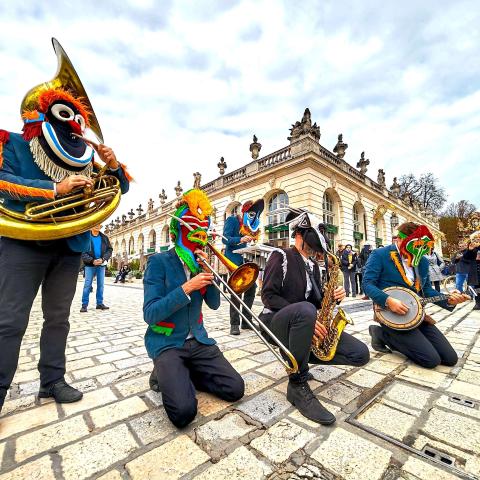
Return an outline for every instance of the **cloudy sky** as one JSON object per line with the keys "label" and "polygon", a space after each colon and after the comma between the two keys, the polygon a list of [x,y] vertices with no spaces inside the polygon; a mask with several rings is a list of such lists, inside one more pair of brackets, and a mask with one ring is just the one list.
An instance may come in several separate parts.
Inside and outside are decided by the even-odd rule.
{"label": "cloudy sky", "polygon": [[199,0],[183,1],[155,0],[11,1],[0,1],[0,128],[16,131],[20,130],[19,106],[24,94],[31,86],[53,77],[57,62],[49,39],[54,35],[63,45],[83,81],[98,116],[107,145],[114,147],[119,159],[128,165],[136,180],[120,211],[157,198],[163,187],[171,200],[177,180],[186,188],[192,185],[194,171],[201,171],[205,183],[218,176],[217,161],[224,155],[230,171],[251,160],[248,148],[253,132],[259,137],[264,155],[287,145],[288,129],[308,105],[321,130],[321,144],[332,150],[340,131],[349,145],[345,159],[354,166],[363,150],[371,161],[369,174],[374,179],[378,168],[385,168],[388,186],[394,176],[433,171],[446,188],[451,202],[466,198],[480,207],[479,168],[480,134],[480,54],[480,7],[476,1],[339,1]]}

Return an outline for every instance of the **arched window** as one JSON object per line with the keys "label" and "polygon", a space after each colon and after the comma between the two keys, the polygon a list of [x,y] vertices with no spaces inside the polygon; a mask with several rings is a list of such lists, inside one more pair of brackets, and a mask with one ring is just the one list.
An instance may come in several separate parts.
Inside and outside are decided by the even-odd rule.
{"label": "arched window", "polygon": [[334,239],[335,237],[336,224],[335,219],[334,203],[332,198],[329,193],[325,192],[323,196],[322,208],[323,210],[323,221],[326,225],[326,230],[325,234],[328,241],[331,249],[334,249],[335,245]]}
{"label": "arched window", "polygon": [[144,252],[144,235],[142,234],[140,234],[138,240],[138,251],[141,256]]}
{"label": "arched window", "polygon": [[268,243],[277,247],[288,247],[288,226],[282,225],[285,221],[286,213],[274,213],[279,209],[288,205],[288,195],[284,192],[277,192],[268,200],[268,210],[266,231],[268,235]]}
{"label": "arched window", "polygon": [[238,202],[234,202],[236,203],[231,204],[226,208],[224,216],[224,220],[230,216],[232,216],[239,215],[241,210],[241,204]]}
{"label": "arched window", "polygon": [[164,229],[164,242],[167,246],[170,242],[170,230],[168,226]]}
{"label": "arched window", "polygon": [[377,220],[375,224],[375,243],[377,248],[381,246],[383,246],[383,240],[382,235],[383,229],[382,220]]}
{"label": "arched window", "polygon": [[118,239],[115,243],[114,250],[114,254],[117,255],[121,253],[120,251],[119,253],[119,244]]}
{"label": "arched window", "polygon": [[149,250],[153,250],[154,252],[156,249],[156,233],[154,229],[152,229],[149,234]]}
{"label": "arched window", "polygon": [[355,249],[360,250],[362,240],[364,240],[365,231],[365,227],[364,210],[362,203],[356,203],[353,207],[352,215],[353,219],[353,234]]}
{"label": "arched window", "polygon": [[126,241],[124,238],[121,243],[121,252],[122,256],[125,256],[127,252],[126,245]]}
{"label": "arched window", "polygon": [[128,250],[129,255],[133,255],[134,253],[134,240],[132,236],[129,241],[129,252]]}

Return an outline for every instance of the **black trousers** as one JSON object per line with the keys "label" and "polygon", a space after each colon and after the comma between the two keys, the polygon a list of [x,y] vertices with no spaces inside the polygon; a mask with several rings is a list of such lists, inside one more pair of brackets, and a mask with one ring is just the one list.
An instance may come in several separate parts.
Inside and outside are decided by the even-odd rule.
{"label": "black trousers", "polygon": [[433,287],[433,288],[439,292],[441,291],[440,285],[440,281],[432,281]]}
{"label": "black trousers", "polygon": [[305,301],[288,305],[274,314],[262,314],[261,319],[277,337],[290,351],[298,362],[299,372],[290,376],[291,381],[303,381],[305,374],[309,368],[308,363],[317,364],[344,365],[362,366],[368,363],[370,356],[368,348],[364,343],[345,332],[341,333],[335,356],[328,362],[321,361],[310,351],[317,314],[315,306],[309,302]]}
{"label": "black trousers", "polygon": [[384,325],[381,325],[382,335],[384,342],[390,349],[395,350],[405,355],[413,362],[425,368],[433,368],[439,365],[453,366],[458,362],[458,357],[455,351],[448,341],[439,329],[434,325],[423,322],[416,328],[408,331],[401,331],[392,329]]}
{"label": "black trousers", "polygon": [[[240,296],[245,304],[251,309],[255,298],[256,290],[256,284],[254,283],[251,287]],[[230,309],[230,325],[240,325],[240,315],[231,304]],[[245,311],[245,309],[241,308],[243,314],[251,321],[252,316]],[[236,297],[231,296],[231,300],[238,308],[241,304],[234,298]],[[242,320],[242,324],[244,323]]]}
{"label": "black trousers", "polygon": [[38,367],[42,386],[47,386],[62,378],[65,373],[65,350],[69,327],[69,316],[80,267],[80,254],[71,252],[63,241],[54,242],[47,246],[40,246],[33,242],[25,242],[1,237],[0,242],[0,390],[6,391],[11,385],[17,366],[21,342],[28,324],[31,307],[41,285],[42,288],[42,307],[44,320],[40,340],[40,356]]}
{"label": "black trousers", "polygon": [[344,286],[347,296],[351,294],[352,292],[352,296],[356,296],[357,292],[356,287],[356,274],[354,269],[349,269],[351,270],[342,270],[342,271],[344,278]]}
{"label": "black trousers", "polygon": [[226,401],[235,402],[244,396],[244,381],[240,375],[224,357],[217,345],[204,345],[195,339],[191,339],[186,341],[182,348],[174,348],[164,351],[154,359],[154,363],[160,391],[162,392],[163,404],[169,418],[174,425],[181,428],[187,425],[195,418],[197,411],[197,402],[195,389],[211,393]]}

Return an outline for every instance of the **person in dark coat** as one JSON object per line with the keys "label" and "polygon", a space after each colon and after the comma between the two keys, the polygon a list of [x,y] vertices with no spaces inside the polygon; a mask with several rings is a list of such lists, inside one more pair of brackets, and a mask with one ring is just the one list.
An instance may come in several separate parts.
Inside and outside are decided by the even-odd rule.
{"label": "person in dark coat", "polygon": [[357,258],[357,254],[351,250],[353,245],[347,244],[341,255],[341,269],[343,273],[344,277],[344,286],[346,293],[346,297],[350,296],[350,291],[354,298],[357,293],[356,288],[355,277]]}
{"label": "person in dark coat", "polygon": [[[468,277],[467,281],[469,286],[476,288],[480,288],[480,240],[476,239],[469,242],[467,249],[463,256],[464,260],[469,261],[469,266]],[[473,310],[480,310],[480,294],[475,295],[475,305]]]}
{"label": "person in dark coat", "polygon": [[469,271],[472,260],[465,260],[464,255],[467,250],[467,243],[463,242],[459,242],[459,250],[452,258],[452,262],[455,268],[455,279],[456,289],[463,293],[465,284],[467,282],[468,276]]}

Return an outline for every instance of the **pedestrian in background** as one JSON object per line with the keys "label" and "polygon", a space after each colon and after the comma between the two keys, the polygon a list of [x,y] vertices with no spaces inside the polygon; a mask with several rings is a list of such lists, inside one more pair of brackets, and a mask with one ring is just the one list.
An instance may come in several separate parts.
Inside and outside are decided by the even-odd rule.
{"label": "pedestrian in background", "polygon": [[102,225],[96,225],[91,229],[89,247],[87,251],[82,253],[82,259],[85,265],[85,280],[82,298],[82,306],[80,312],[87,312],[87,309],[93,280],[96,276],[97,281],[96,296],[96,309],[103,310],[110,309],[104,303],[103,297],[104,291],[104,282],[106,265],[112,254],[113,249],[107,236],[101,232]]}
{"label": "pedestrian in background", "polygon": [[452,258],[452,262],[455,266],[455,277],[456,289],[463,293],[465,290],[464,286],[467,280],[470,269],[470,265],[473,260],[467,260],[464,258],[464,254],[467,250],[467,243],[463,241],[459,243],[459,250]]}
{"label": "pedestrian in background", "polygon": [[353,297],[355,297],[357,293],[356,288],[355,281],[357,254],[352,251],[352,244],[347,244],[341,255],[341,267],[344,277],[344,287],[346,292],[346,296],[349,297],[351,292]]}
{"label": "pedestrian in background", "polygon": [[429,263],[429,277],[435,289],[440,293],[440,283],[444,278],[442,271],[445,265],[442,257],[433,249],[429,254],[425,255]]}

